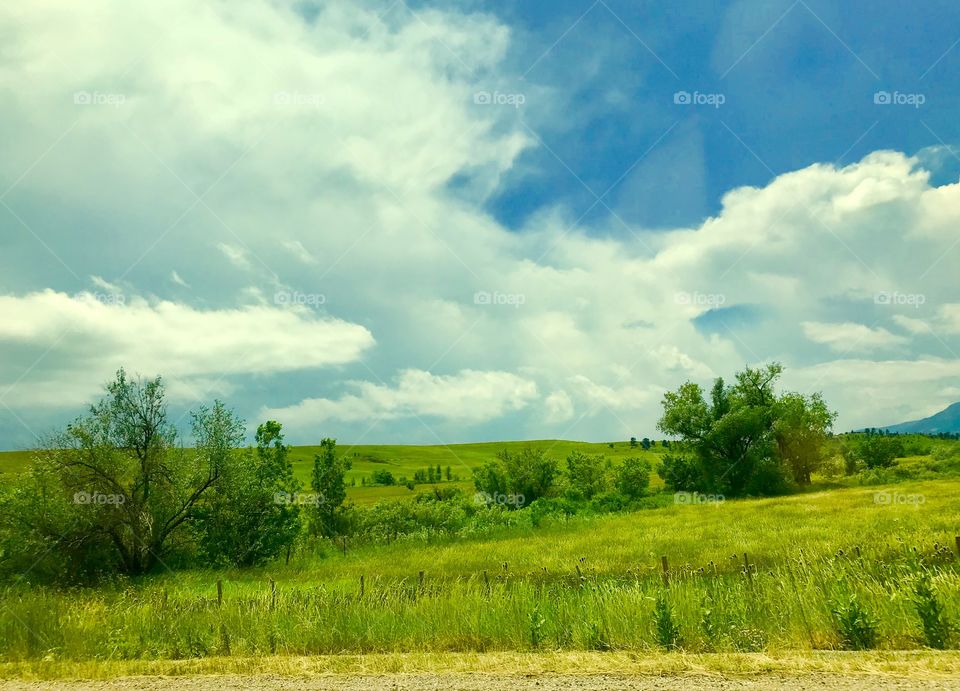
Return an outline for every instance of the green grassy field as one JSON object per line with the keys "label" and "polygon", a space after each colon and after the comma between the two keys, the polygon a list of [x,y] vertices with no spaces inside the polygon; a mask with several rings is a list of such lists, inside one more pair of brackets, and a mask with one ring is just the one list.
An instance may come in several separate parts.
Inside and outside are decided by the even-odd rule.
{"label": "green grassy field", "polygon": [[[550,440],[531,441],[418,446],[408,445],[338,445],[338,452],[351,459],[353,466],[347,477],[348,482],[352,481],[356,484],[347,488],[349,499],[359,505],[369,505],[381,500],[410,497],[430,486],[421,484],[413,492],[403,485],[383,486],[362,486],[360,481],[379,468],[389,470],[396,477],[405,476],[412,480],[415,471],[439,465],[444,473],[449,466],[452,473],[460,479],[452,483],[443,482],[444,487],[453,485],[469,492],[473,491],[472,470],[495,457],[500,450],[517,451],[525,447],[546,449],[550,455],[562,461],[575,449],[590,455],[602,454],[615,461],[632,456],[647,458],[656,466],[656,459],[664,450],[660,445],[645,451],[626,442],[596,443]],[[320,452],[320,446],[294,446],[290,453],[295,475],[305,487],[309,486],[314,455]],[[17,473],[26,469],[30,456],[30,451],[0,452],[0,479],[3,473]],[[654,473],[651,484],[655,489],[663,485]]]}
{"label": "green grassy field", "polygon": [[[924,647],[913,591],[921,574],[928,574],[936,600],[953,622],[960,621],[960,571],[953,541],[960,525],[959,481],[941,480],[882,487],[841,489],[780,498],[668,507],[623,514],[560,521],[537,528],[513,528],[477,539],[413,540],[349,550],[345,555],[334,549],[297,555],[289,565],[247,570],[177,572],[85,591],[15,585],[0,597],[0,657],[4,660],[175,659],[221,655],[368,653],[445,651],[642,650],[670,648],[658,631],[657,600],[666,603],[677,644],[690,652],[835,649],[846,646],[837,613],[855,602],[875,628],[875,646],[884,650]],[[217,604],[216,579],[223,580],[223,602]],[[662,573],[662,556],[668,558],[668,573]]]}
{"label": "green grassy field", "polygon": [[30,462],[31,455],[31,451],[6,451],[0,453],[0,479],[5,474],[13,474],[21,472],[27,468]]}
{"label": "green grassy field", "polygon": [[[455,534],[410,534],[390,543],[322,541],[301,545],[288,561],[252,569],[171,570],[136,579],[119,578],[94,588],[62,588],[31,583],[29,574],[0,591],[0,676],[104,676],[148,670],[272,670],[326,655],[401,668],[439,654],[461,656],[468,669],[476,654],[528,665],[547,656],[652,655],[664,665],[676,649],[690,655],[717,655],[710,664],[728,665],[740,655],[798,656],[811,670],[820,652],[866,648],[891,651],[960,647],[960,487],[954,442],[934,442],[929,454],[902,458],[881,485],[859,486],[855,477],[817,478],[813,487],[792,496],[685,504],[662,492],[645,508],[631,513],[550,515],[535,523],[526,511],[513,514],[522,520]],[[359,480],[380,467],[408,477],[426,465],[449,467],[471,491],[470,471],[505,448],[540,447],[559,460],[575,450],[619,460],[635,454],[655,464],[664,448],[548,441],[441,446],[339,446],[353,462],[348,498],[360,504],[416,494],[403,487],[362,487]],[[291,451],[297,475],[306,482],[317,447],[296,447]],[[0,467],[11,474],[24,470],[28,453],[0,453]]]}

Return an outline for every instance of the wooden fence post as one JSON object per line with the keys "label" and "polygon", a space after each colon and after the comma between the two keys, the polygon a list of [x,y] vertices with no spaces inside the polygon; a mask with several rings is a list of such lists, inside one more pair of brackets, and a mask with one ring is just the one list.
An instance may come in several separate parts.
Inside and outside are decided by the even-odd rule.
{"label": "wooden fence post", "polygon": [[275,580],[271,577],[270,579],[271,595],[271,610],[274,610],[276,605],[276,584]]}
{"label": "wooden fence post", "polygon": [[364,575],[360,575],[360,587],[359,596],[361,599],[364,595],[365,587],[364,579]]}
{"label": "wooden fence post", "polygon": [[662,573],[664,584],[668,584],[669,580],[669,572],[668,559],[665,555],[661,557]]}
{"label": "wooden fence post", "polygon": [[956,535],[955,537],[956,547],[957,545],[958,556],[960,556],[960,535]]}
{"label": "wooden fence post", "polygon": [[752,577],[752,572],[750,568],[750,565],[747,553],[745,551],[744,555],[744,560],[745,570],[748,577],[752,585],[753,580]]}
{"label": "wooden fence post", "polygon": [[424,571],[420,570],[418,576],[418,587],[421,593],[423,591],[424,585]]}
{"label": "wooden fence post", "polygon": [[216,582],[217,595],[217,599],[218,607],[222,606],[223,593],[222,586],[222,580],[218,578]]}

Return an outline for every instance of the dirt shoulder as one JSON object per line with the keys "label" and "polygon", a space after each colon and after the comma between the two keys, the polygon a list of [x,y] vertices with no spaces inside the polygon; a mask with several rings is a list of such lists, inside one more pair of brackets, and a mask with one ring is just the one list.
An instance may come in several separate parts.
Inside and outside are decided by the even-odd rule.
{"label": "dirt shoulder", "polygon": [[960,688],[960,651],[886,651],[857,653],[819,652],[744,654],[700,654],[643,652],[437,653],[206,658],[190,660],[77,662],[51,660],[43,662],[0,663],[0,690],[52,688],[116,690],[139,689],[188,691],[213,687],[221,691],[248,688],[285,689],[452,689],[477,690],[533,688],[543,691],[566,689],[749,689],[772,688],[799,689],[863,689],[874,688],[919,689]]}
{"label": "dirt shoulder", "polygon": [[175,677],[125,677],[108,680],[64,681],[0,681],[0,689],[22,691],[52,688],[73,690],[118,691],[132,690],[157,691],[190,691],[215,688],[219,691],[239,691],[253,688],[274,691],[300,689],[355,691],[388,689],[418,691],[514,691],[518,689],[535,689],[539,691],[597,691],[604,689],[650,690],[673,689],[704,691],[743,689],[785,689],[789,691],[832,689],[855,691],[882,688],[908,691],[932,689],[957,689],[960,679],[923,680],[882,676],[815,674],[798,676],[764,675],[741,677],[688,675],[676,676],[568,675],[525,676],[470,673],[464,674],[330,675],[316,677],[294,677],[271,675],[226,675]]}

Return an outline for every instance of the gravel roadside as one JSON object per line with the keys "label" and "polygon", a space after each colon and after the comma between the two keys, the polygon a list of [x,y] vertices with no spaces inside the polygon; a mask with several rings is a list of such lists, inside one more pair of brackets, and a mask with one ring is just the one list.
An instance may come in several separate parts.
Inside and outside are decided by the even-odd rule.
{"label": "gravel roadside", "polygon": [[108,680],[84,681],[0,681],[0,691],[36,691],[40,689],[54,689],[108,691],[196,691],[202,689],[215,689],[219,691],[239,691],[243,689],[265,689],[269,691],[283,691],[299,689],[351,691],[390,689],[400,691],[515,691],[519,689],[534,689],[538,691],[597,691],[603,689],[650,690],[682,689],[692,691],[709,691],[743,689],[783,689],[787,691],[830,689],[857,691],[882,688],[908,691],[934,689],[960,689],[960,678],[938,680],[905,678],[882,675],[845,676],[829,674],[807,674],[798,676],[766,675],[735,677],[692,675],[672,676],[562,675],[527,676],[492,674],[421,674],[339,675],[304,677],[269,675],[213,675],[162,677],[125,677]]}

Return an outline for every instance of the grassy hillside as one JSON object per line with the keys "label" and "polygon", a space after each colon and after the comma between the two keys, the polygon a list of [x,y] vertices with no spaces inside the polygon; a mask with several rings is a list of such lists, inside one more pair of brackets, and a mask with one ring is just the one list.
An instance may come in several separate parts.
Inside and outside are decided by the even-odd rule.
{"label": "grassy hillside", "polygon": [[26,469],[29,463],[31,452],[27,451],[8,451],[6,452],[0,452],[0,480],[6,474],[19,473]]}
{"label": "grassy hillside", "polygon": [[[378,469],[388,469],[398,478],[404,475],[411,479],[417,470],[439,465],[444,473],[449,466],[452,474],[460,479],[452,484],[472,492],[472,469],[494,458],[501,449],[517,451],[525,447],[544,448],[552,456],[562,461],[575,449],[591,455],[602,454],[615,461],[632,456],[647,457],[655,466],[657,457],[664,449],[658,446],[646,451],[639,447],[631,447],[629,442],[596,443],[550,440],[538,440],[525,442],[500,442],[446,445],[411,446],[405,445],[338,445],[338,452],[350,458],[354,466],[347,476],[347,482],[353,481],[355,485],[348,488],[348,497],[357,504],[366,505],[385,499],[410,497],[427,486],[421,485],[418,490],[412,491],[403,486],[362,486],[360,481]],[[320,446],[291,446],[291,459],[296,477],[308,488],[314,455],[320,452]],[[30,452],[25,451],[0,452],[0,474],[21,472],[28,464]],[[654,474],[652,484],[654,488],[661,486],[659,478]]]}

